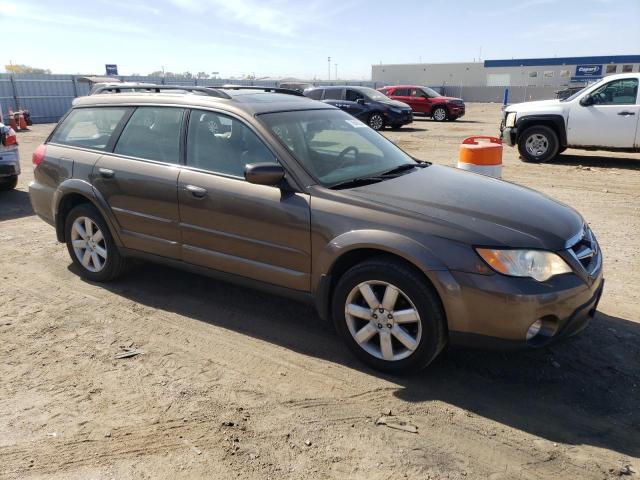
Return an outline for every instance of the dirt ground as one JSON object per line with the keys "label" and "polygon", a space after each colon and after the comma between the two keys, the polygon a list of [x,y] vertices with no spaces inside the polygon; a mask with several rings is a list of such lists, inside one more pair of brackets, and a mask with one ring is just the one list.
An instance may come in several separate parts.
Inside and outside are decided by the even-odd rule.
{"label": "dirt ground", "polygon": [[[74,273],[65,246],[56,242],[54,230],[32,214],[26,187],[32,178],[31,153],[53,126],[39,125],[19,135],[23,171],[17,191],[0,194],[0,478],[113,479],[125,478],[396,479],[599,479],[640,477],[640,154],[567,151],[551,166],[520,163],[515,150],[505,147],[503,178],[544,192],[576,208],[590,223],[604,251],[606,286],[595,322],[579,336],[543,350],[507,353],[460,349],[447,349],[429,369],[407,378],[385,376],[360,365],[346,350],[331,328],[320,321],[311,307],[184,272],[140,262],[125,278],[105,286],[85,282]],[[472,134],[497,134],[500,112],[498,105],[470,104],[467,117],[450,124],[419,119],[409,128],[384,134],[418,158],[449,165],[456,163],[459,142]],[[417,427],[417,434],[374,424],[377,418],[390,411],[396,419]],[[129,345],[145,353],[125,360],[113,358]]]}

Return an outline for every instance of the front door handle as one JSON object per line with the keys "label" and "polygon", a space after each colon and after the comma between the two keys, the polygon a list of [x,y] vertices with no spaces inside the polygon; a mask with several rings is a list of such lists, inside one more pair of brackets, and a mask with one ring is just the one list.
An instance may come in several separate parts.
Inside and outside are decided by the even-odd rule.
{"label": "front door handle", "polygon": [[105,168],[99,168],[98,170],[100,174],[103,178],[113,178],[115,174],[115,173],[113,170]]}
{"label": "front door handle", "polygon": [[193,185],[186,185],[186,190],[190,192],[194,197],[198,198],[202,198],[206,196],[207,192],[207,190],[201,187],[200,187]]}
{"label": "front door handle", "polygon": [[621,111],[623,112],[619,112],[618,115],[626,116],[629,115],[635,115],[635,112],[625,111]]}

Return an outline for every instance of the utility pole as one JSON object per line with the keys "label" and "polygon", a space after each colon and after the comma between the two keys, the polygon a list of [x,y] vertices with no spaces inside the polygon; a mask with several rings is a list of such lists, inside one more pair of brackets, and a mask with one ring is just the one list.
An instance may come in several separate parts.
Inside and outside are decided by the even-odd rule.
{"label": "utility pole", "polygon": [[331,57],[329,55],[328,60],[328,80],[330,80],[331,61]]}
{"label": "utility pole", "polygon": [[338,75],[337,71],[338,73],[337,67],[338,69],[338,64],[336,63],[334,64],[335,68],[335,80],[338,80]]}

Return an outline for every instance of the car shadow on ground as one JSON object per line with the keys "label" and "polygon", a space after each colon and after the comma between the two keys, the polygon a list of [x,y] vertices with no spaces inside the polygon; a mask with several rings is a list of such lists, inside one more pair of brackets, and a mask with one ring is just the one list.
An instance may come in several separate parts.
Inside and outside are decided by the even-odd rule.
{"label": "car shadow on ground", "polygon": [[205,277],[140,261],[121,280],[102,285],[114,293],[144,305],[171,312],[241,333],[307,355],[330,361],[389,380],[399,386],[393,395],[405,401],[416,403],[439,400],[510,427],[556,442],[578,445],[587,444],[636,457],[640,456],[640,422],[638,403],[640,396],[640,324],[598,312],[594,322],[578,336],[540,350],[501,352],[454,348],[447,349],[424,371],[405,377],[389,376],[373,371],[354,359],[331,327],[320,320],[312,306]]}
{"label": "car shadow on ground", "polygon": [[20,190],[14,189],[7,191],[0,191],[0,221],[11,220],[33,215],[35,214],[31,206],[29,195],[27,192]]}
{"label": "car shadow on ground", "polygon": [[578,166],[600,168],[614,168],[634,170],[640,170],[640,159],[634,158],[627,158],[603,156],[561,154],[552,161],[553,164],[561,165]]}

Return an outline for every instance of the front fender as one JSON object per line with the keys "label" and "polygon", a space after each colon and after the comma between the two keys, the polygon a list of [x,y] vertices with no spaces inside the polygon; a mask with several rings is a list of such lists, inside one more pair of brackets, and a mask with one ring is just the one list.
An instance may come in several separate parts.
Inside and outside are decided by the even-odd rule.
{"label": "front fender", "polygon": [[64,199],[73,194],[83,196],[87,201],[95,206],[106,221],[116,245],[123,246],[119,235],[118,224],[112,211],[103,197],[98,190],[94,189],[90,183],[84,180],[75,178],[71,178],[62,182],[55,191],[52,204],[53,206],[53,216],[56,226],[56,234],[59,241],[64,242],[64,228],[65,218],[59,214]]}
{"label": "front fender", "polygon": [[561,146],[564,147],[567,145],[567,137],[565,119],[563,115],[559,114],[528,114],[524,112],[521,117],[517,117],[515,126],[517,130],[517,134],[520,135],[528,127],[534,125],[546,125],[552,127],[557,132],[559,141]]}

